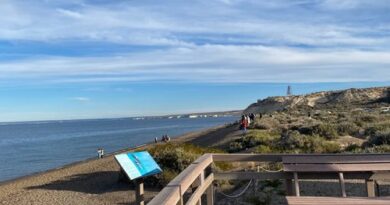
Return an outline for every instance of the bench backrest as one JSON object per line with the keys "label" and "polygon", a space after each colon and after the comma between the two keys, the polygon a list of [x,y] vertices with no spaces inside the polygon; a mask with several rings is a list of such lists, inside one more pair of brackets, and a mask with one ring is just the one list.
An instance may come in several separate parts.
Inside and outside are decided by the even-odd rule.
{"label": "bench backrest", "polygon": [[360,155],[309,155],[283,156],[282,159],[283,163],[284,171],[289,172],[339,172],[380,171],[390,171],[390,154],[370,154],[364,155],[358,154]]}

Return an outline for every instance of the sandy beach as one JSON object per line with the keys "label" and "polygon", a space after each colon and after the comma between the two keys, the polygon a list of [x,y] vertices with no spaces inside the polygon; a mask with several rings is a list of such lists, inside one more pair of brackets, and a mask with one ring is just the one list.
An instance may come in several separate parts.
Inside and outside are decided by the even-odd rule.
{"label": "sandy beach", "polygon": [[[4,205],[27,204],[104,204],[134,204],[134,190],[129,183],[118,181],[119,175],[119,167],[114,158],[114,154],[111,154],[102,159],[91,159],[69,165],[56,169],[0,183],[0,204]],[[231,139],[237,137],[237,130],[236,126],[219,126],[210,129],[192,132],[176,138],[172,141],[185,142],[190,142],[198,145],[202,145],[218,147],[223,146],[227,139]],[[148,202],[160,189],[145,187],[145,198]],[[148,144],[139,149],[144,149],[154,144]],[[116,152],[117,153],[133,150],[134,148],[129,149]]]}

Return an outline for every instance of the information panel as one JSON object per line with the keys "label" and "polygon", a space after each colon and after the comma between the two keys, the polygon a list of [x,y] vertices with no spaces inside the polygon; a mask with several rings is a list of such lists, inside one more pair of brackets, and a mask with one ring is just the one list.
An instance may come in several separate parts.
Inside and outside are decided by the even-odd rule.
{"label": "information panel", "polygon": [[158,165],[147,151],[143,151],[141,152],[132,152],[115,155],[115,158],[124,171],[131,180],[142,177],[144,177],[160,173],[162,172],[161,168]]}

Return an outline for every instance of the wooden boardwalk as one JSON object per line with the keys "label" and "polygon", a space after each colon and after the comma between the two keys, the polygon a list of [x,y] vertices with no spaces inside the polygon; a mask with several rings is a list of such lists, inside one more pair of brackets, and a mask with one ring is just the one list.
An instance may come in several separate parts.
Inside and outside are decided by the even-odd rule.
{"label": "wooden boardwalk", "polygon": [[[200,205],[202,201],[202,196],[207,205],[214,205],[214,189],[213,182],[219,180],[247,180],[251,179],[260,180],[285,180],[286,198],[286,203],[290,205],[306,205],[311,204],[328,205],[332,204],[375,205],[390,204],[390,198],[380,197],[376,197],[376,180],[390,179],[390,154],[286,154],[205,154],[199,158],[188,167],[174,179],[155,197],[147,204],[152,205],[173,205],[177,204]],[[299,180],[303,179],[335,179],[339,180],[341,189],[340,197],[323,197],[301,196],[299,189]],[[211,169],[211,165],[215,162],[276,162],[283,163],[283,170],[279,172],[216,172]],[[355,179],[366,180],[367,197],[348,197],[345,190],[344,179]],[[183,197],[187,193],[191,193],[189,197]]]}

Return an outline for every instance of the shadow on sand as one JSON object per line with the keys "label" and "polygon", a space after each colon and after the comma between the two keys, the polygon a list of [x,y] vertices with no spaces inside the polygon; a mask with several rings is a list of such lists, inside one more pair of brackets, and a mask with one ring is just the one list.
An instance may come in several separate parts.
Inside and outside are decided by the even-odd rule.
{"label": "shadow on sand", "polygon": [[119,181],[119,171],[103,171],[91,173],[74,175],[60,180],[54,181],[50,183],[41,185],[28,187],[27,189],[38,189],[57,190],[61,190],[79,192],[91,194],[101,194],[109,192],[130,190],[134,190],[134,186],[128,182]]}

